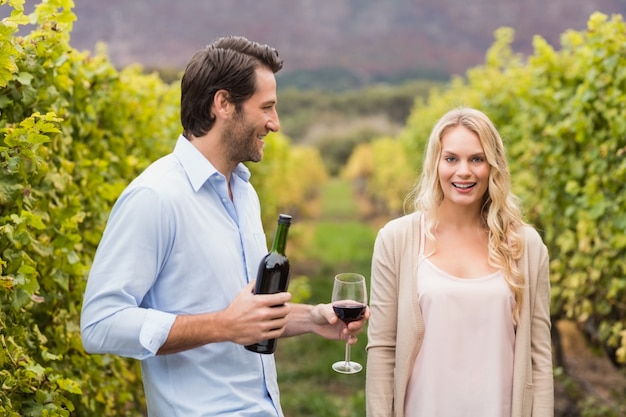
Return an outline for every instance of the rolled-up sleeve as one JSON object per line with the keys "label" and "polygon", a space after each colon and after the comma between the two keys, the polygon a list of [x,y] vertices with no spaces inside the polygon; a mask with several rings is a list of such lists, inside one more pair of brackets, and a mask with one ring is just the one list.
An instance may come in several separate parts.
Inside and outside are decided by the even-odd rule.
{"label": "rolled-up sleeve", "polygon": [[90,353],[110,353],[138,359],[154,356],[166,339],[177,315],[143,307],[142,303],[156,279],[159,270],[167,256],[170,227],[159,197],[151,190],[137,187],[124,193],[116,203],[111,213],[106,230],[97,251],[88,279],[81,315],[81,334],[85,350]]}

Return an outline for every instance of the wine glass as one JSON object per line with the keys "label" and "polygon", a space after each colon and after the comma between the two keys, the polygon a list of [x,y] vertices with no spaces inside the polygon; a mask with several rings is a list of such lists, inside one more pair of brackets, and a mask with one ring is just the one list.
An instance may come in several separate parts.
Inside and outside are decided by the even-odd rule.
{"label": "wine glass", "polygon": [[[356,321],[362,318],[366,308],[367,302],[367,298],[366,285],[364,276],[357,273],[341,273],[335,276],[332,295],[332,305],[335,313],[340,320],[344,322],[346,326],[352,321]],[[362,370],[362,365],[356,362],[350,361],[350,346],[347,338],[345,352],[345,359],[334,363],[331,368],[339,373],[350,374],[357,373]]]}

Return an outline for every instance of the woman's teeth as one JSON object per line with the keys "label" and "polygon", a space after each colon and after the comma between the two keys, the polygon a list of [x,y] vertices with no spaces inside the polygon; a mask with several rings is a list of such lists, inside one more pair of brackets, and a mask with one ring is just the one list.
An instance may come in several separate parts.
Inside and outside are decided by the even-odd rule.
{"label": "woman's teeth", "polygon": [[465,184],[459,184],[453,183],[453,186],[457,188],[463,189],[467,189],[472,187],[477,183]]}

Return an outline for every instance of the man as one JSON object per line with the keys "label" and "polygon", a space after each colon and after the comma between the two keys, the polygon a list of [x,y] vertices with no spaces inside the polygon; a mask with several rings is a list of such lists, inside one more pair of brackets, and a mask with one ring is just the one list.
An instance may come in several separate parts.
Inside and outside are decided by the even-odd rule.
{"label": "man", "polygon": [[84,347],[90,353],[110,353],[140,359],[149,417],[202,416],[282,416],[274,357],[250,352],[243,346],[262,340],[312,332],[330,339],[349,337],[352,344],[368,316],[344,330],[329,304],[313,306],[289,303],[291,296],[288,292],[266,295],[253,295],[253,286],[259,261],[268,250],[260,218],[260,202],[249,181],[250,173],[241,162],[262,160],[264,136],[279,130],[275,74],[283,65],[275,50],[240,37],[228,37],[219,39],[194,55],[187,67],[182,80],[181,115],[183,130],[172,153],[153,163],[127,187],[114,206],[93,263],[86,289],[81,320],[81,328]]}

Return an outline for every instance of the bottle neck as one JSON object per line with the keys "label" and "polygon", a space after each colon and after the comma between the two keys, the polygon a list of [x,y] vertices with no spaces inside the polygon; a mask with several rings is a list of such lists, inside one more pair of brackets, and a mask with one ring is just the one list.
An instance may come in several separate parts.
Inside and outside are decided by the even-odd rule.
{"label": "bottle neck", "polygon": [[288,224],[279,223],[275,234],[271,250],[272,252],[276,252],[282,255],[285,255],[285,252],[287,237],[289,226]]}

